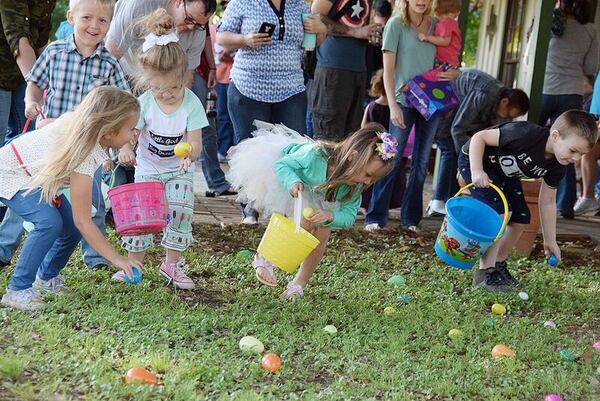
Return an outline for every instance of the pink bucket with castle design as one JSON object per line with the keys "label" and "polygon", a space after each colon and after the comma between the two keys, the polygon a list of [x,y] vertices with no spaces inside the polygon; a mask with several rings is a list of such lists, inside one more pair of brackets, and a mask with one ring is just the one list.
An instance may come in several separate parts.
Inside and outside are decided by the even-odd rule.
{"label": "pink bucket with castle design", "polygon": [[116,231],[118,235],[128,236],[152,234],[160,232],[167,226],[168,220],[168,205],[165,195],[164,184],[160,181],[148,181],[121,185],[107,191],[111,202]]}

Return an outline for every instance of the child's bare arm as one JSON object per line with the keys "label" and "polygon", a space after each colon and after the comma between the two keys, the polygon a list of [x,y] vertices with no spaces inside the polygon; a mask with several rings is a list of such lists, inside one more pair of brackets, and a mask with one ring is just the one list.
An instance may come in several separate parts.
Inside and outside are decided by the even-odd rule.
{"label": "child's bare arm", "polygon": [[445,47],[450,45],[451,40],[451,36],[441,36],[429,35],[421,33],[420,32],[418,36],[419,40],[431,43],[437,46]]}
{"label": "child's bare arm", "polygon": [[361,123],[361,128],[365,128],[364,127],[367,123],[367,117],[368,107],[366,107],[364,111]]}
{"label": "child's bare arm", "polygon": [[544,242],[544,249],[546,257],[553,255],[557,257],[560,261],[561,257],[561,252],[556,241],[556,217],[557,213],[556,206],[556,189],[550,187],[543,181],[540,189],[538,203],[539,201],[539,207],[540,219]]}
{"label": "child's bare arm", "polygon": [[28,82],[26,89],[25,96],[25,113],[26,117],[32,119],[36,117],[41,113],[41,103],[43,94],[42,90],[38,87],[36,83],[32,82]]}
{"label": "child's bare arm", "polygon": [[499,147],[499,129],[494,129],[492,130],[486,130],[476,133],[471,139],[469,150],[469,157],[472,181],[472,182],[476,187],[481,188],[487,187],[491,181],[483,169],[483,157],[486,146],[492,146]]}

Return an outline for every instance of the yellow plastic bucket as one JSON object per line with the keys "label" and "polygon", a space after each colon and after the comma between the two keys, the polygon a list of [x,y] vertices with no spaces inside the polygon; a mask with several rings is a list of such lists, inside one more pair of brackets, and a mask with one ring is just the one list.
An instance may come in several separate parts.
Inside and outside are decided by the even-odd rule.
{"label": "yellow plastic bucket", "polygon": [[258,254],[285,272],[292,273],[296,271],[299,266],[314,249],[319,245],[320,241],[306,230],[301,228],[297,232],[296,227],[293,221],[278,213],[273,213],[272,216],[257,250]]}

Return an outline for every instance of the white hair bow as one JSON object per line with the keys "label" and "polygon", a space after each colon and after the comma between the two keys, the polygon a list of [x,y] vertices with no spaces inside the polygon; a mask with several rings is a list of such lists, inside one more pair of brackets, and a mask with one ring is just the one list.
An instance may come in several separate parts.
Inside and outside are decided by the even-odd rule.
{"label": "white hair bow", "polygon": [[178,42],[179,38],[175,32],[170,33],[165,35],[157,35],[153,33],[148,34],[145,38],[144,42],[142,46],[142,51],[145,53],[151,48],[156,45],[163,46],[173,42]]}

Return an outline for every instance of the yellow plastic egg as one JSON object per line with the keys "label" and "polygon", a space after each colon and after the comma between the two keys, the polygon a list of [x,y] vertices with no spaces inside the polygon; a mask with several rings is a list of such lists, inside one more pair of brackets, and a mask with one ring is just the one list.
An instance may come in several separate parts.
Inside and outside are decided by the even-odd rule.
{"label": "yellow plastic egg", "polygon": [[189,156],[192,151],[192,147],[189,143],[185,142],[180,142],[175,146],[174,151],[175,156],[182,158],[185,158]]}
{"label": "yellow plastic egg", "polygon": [[448,336],[451,338],[456,338],[461,336],[462,335],[462,331],[460,329],[454,328],[450,330],[449,329]]}
{"label": "yellow plastic egg", "polygon": [[304,208],[302,213],[304,218],[307,219],[313,214],[314,210],[313,208],[307,207],[308,208]]}
{"label": "yellow plastic egg", "polygon": [[503,316],[506,312],[506,307],[502,304],[493,304],[491,308],[491,310],[492,314],[500,316]]}

